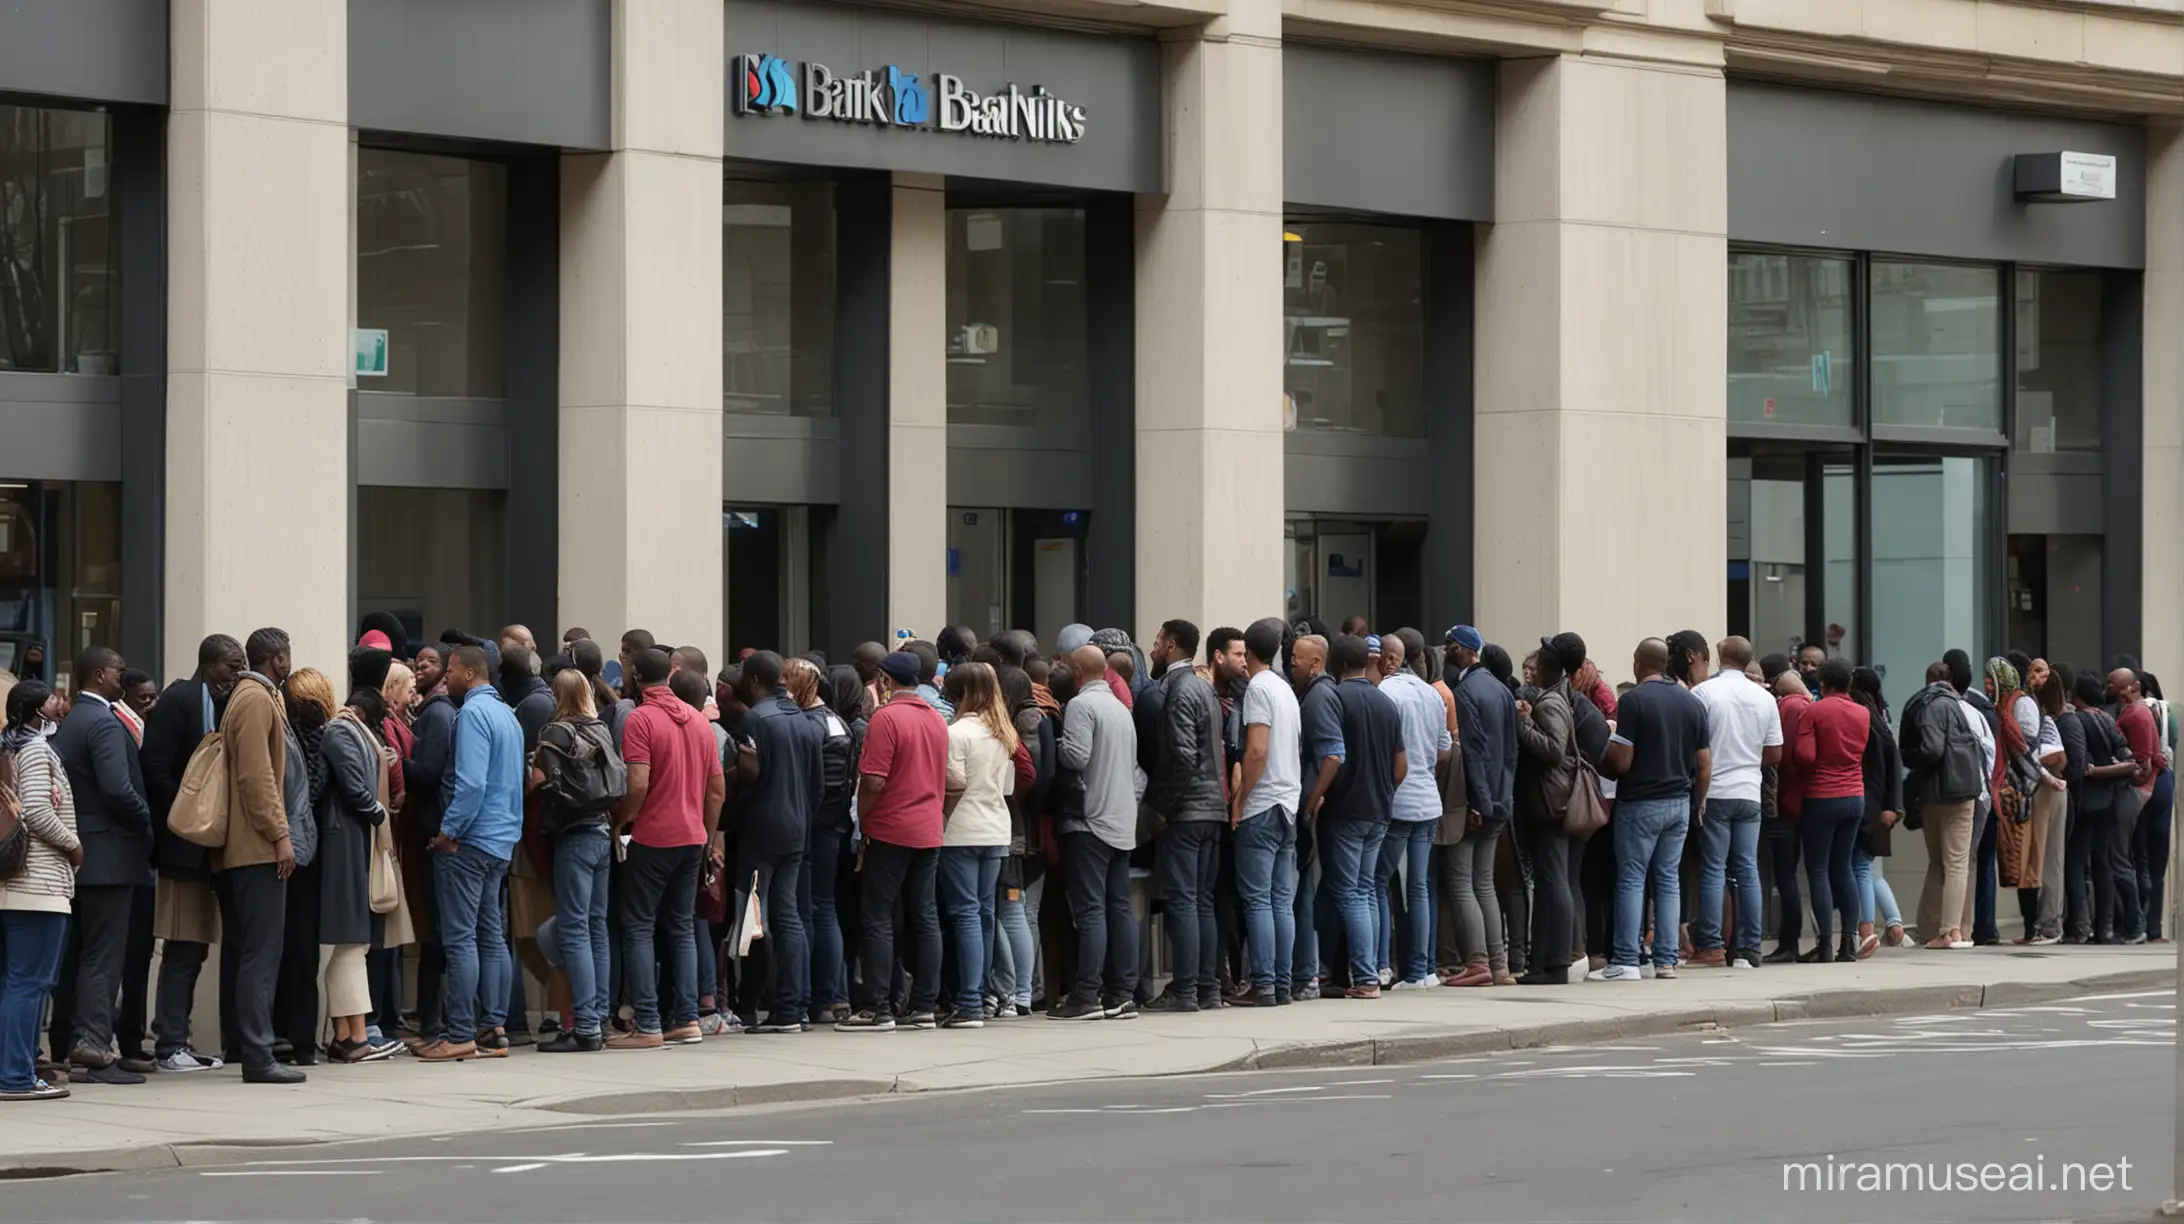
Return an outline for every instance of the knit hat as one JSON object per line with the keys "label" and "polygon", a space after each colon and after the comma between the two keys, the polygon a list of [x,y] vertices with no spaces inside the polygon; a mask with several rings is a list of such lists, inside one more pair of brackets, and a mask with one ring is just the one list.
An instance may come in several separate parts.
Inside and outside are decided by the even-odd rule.
{"label": "knit hat", "polygon": [[371,646],[361,645],[351,650],[349,657],[349,677],[351,691],[366,689],[377,691],[381,689],[391,668],[393,657],[391,651]]}
{"label": "knit hat", "polygon": [[914,687],[919,684],[921,671],[920,661],[917,655],[904,651],[895,651],[885,656],[880,663],[880,669],[899,686]]}

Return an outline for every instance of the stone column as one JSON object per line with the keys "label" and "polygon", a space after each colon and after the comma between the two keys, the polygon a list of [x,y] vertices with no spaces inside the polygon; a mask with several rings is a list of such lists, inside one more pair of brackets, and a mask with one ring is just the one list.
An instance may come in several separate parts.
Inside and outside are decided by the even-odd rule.
{"label": "stone column", "polygon": [[946,206],[943,180],[938,176],[896,174],[892,191],[889,273],[889,365],[887,473],[888,547],[886,565],[888,633],[908,626],[930,642],[947,622]]}
{"label": "stone column", "polygon": [[1502,62],[1500,78],[1495,225],[1481,229],[1477,285],[1476,604],[1481,630],[1519,655],[1542,634],[1575,629],[1608,676],[1624,675],[1636,640],[1689,627],[1717,637],[1725,619],[1726,529],[1726,91],[1717,44],[1660,39],[1646,61],[1574,55]]}
{"label": "stone column", "polygon": [[1161,621],[1180,616],[1205,628],[1282,614],[1283,602],[1282,94],[1280,5],[1274,0],[1233,0],[1229,15],[1168,41],[1163,49],[1167,196],[1140,200],[1137,230],[1137,296],[1136,639],[1148,643]]}
{"label": "stone column", "polygon": [[723,642],[722,395],[722,152],[725,99],[724,9],[719,0],[617,0],[613,7],[613,152],[564,156],[561,181],[559,622],[588,628],[606,644],[631,627],[649,629],[663,642],[699,645],[719,661]]}
{"label": "stone column", "polygon": [[2184,330],[2184,206],[2184,127],[2173,121],[2153,121],[2147,126],[2148,154],[2146,262],[2143,283],[2143,445],[2142,556],[2108,556],[2107,566],[2141,566],[2141,665],[2158,676],[2184,675],[2184,642],[2176,630],[2178,611],[2184,607],[2184,353],[2172,339]]}
{"label": "stone column", "polygon": [[347,109],[347,7],[343,0],[173,0],[171,14],[172,99],[168,125],[168,339],[165,662],[171,675],[194,668],[198,641],[213,631],[242,637],[257,627],[277,626],[291,633],[295,663],[346,677],[349,515],[348,383],[351,366],[350,154]]}

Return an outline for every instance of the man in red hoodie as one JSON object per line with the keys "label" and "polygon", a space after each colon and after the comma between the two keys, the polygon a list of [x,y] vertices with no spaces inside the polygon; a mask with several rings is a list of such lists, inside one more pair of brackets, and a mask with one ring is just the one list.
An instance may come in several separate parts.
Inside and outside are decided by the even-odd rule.
{"label": "man in red hoodie", "polygon": [[[1797,882],[1800,844],[1798,824],[1805,791],[1805,779],[1792,753],[1784,753],[1778,766],[1774,813],[1763,820],[1762,840],[1769,848],[1774,882],[1779,900],[1778,944],[1775,950],[1763,958],[1765,964],[1795,963],[1803,928],[1803,905]],[[1796,744],[1803,714],[1812,703],[1806,685],[1796,670],[1785,670],[1775,681],[1783,744]]]}

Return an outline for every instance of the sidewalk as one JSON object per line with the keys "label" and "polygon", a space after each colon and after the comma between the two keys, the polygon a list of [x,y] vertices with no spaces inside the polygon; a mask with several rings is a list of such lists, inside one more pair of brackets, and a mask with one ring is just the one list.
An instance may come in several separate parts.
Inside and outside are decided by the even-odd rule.
{"label": "sidewalk", "polygon": [[1945,955],[1887,948],[1858,966],[1771,966],[1760,971],[1692,970],[1676,981],[1393,993],[1376,1002],[1322,1001],[1266,1011],[1235,1009],[1193,1016],[1149,1016],[1128,1023],[1025,1020],[990,1024],[980,1031],[719,1037],[695,1048],[553,1057],[522,1049],[507,1059],[434,1067],[402,1057],[376,1065],[311,1068],[309,1084],[293,1089],[242,1085],[233,1069],[193,1076],[158,1075],[143,1087],[84,1087],[67,1101],[0,1107],[0,1177],[5,1170],[92,1171],[211,1163],[235,1157],[232,1149],[555,1125],[580,1118],[1118,1077],[1400,1062],[1790,1020],[2022,1004],[2088,993],[2173,987],[2178,979],[2176,947],[1989,949]]}

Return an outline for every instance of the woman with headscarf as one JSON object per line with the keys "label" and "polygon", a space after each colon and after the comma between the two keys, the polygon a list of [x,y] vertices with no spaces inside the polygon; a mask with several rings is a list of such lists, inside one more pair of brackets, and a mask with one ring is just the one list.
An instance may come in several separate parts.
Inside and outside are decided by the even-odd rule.
{"label": "woman with headscarf", "polygon": [[[2051,776],[2034,754],[2041,737],[2042,714],[2036,701],[2022,689],[2019,669],[2004,657],[1988,659],[1983,682],[1996,711],[1996,758],[1989,780],[1989,792],[1994,798],[1992,817],[1996,829],[1999,887],[2037,886],[2044,850],[2045,825],[2040,821],[2039,792],[2052,789]],[[2052,819],[2052,801],[2046,814]]]}

